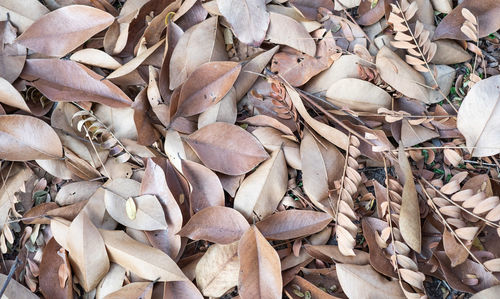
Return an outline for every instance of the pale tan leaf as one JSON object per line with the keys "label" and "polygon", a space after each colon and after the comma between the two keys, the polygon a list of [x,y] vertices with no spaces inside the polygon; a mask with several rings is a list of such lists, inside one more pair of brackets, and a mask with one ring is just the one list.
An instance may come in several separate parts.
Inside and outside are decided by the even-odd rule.
{"label": "pale tan leaf", "polygon": [[99,284],[96,288],[96,299],[102,299],[109,294],[119,290],[122,286],[125,279],[125,269],[119,265],[114,263],[111,263],[109,271],[102,279]]}
{"label": "pale tan leaf", "polygon": [[342,289],[346,295],[350,298],[405,298],[397,280],[390,281],[377,272],[369,265],[363,265],[337,264],[336,269],[337,275]]}
{"label": "pale tan leaf", "polygon": [[118,264],[142,278],[153,281],[157,279],[160,281],[183,281],[187,279],[183,273],[171,258],[160,250],[146,245],[131,238],[124,231],[115,231],[101,230],[100,232],[104,240],[110,261]]}
{"label": "pale tan leaf", "polygon": [[104,242],[97,228],[94,226],[85,212],[81,212],[73,221],[69,227],[68,233],[71,237],[68,238],[67,244],[71,263],[79,282],[86,291],[94,289],[102,278],[108,271],[110,265]]}
{"label": "pale tan leaf", "polygon": [[266,37],[270,42],[283,45],[286,45],[314,57],[316,51],[316,44],[303,25],[292,18],[278,13],[270,12],[270,22]]}
{"label": "pale tan leaf", "polygon": [[23,1],[13,0],[3,0],[0,4],[0,21],[8,20],[22,33],[36,21],[44,15],[50,12],[48,8],[43,5],[43,4],[36,0],[27,0]]}
{"label": "pale tan leaf", "polygon": [[500,95],[500,75],[496,75],[480,81],[473,86],[467,94],[460,107],[457,118],[457,125],[458,129],[465,137],[467,146],[474,157],[480,157],[494,155],[500,152],[500,130],[497,129],[500,127]]}
{"label": "pale tan leaf", "polygon": [[458,228],[455,232],[460,238],[465,240],[468,241],[472,241],[476,236],[476,234],[479,229],[478,227],[464,227],[462,228]]}
{"label": "pale tan leaf", "polygon": [[133,198],[131,197],[129,197],[126,201],[126,213],[130,220],[134,220],[136,217],[137,209]]}
{"label": "pale tan leaf", "polygon": [[153,282],[132,282],[120,288],[120,289],[105,296],[104,299],[113,299],[132,298],[151,299],[153,288]]}
{"label": "pale tan leaf", "polygon": [[240,263],[238,255],[238,241],[227,245],[222,245],[216,244],[211,246],[199,261],[196,266],[196,282],[204,296],[218,297],[222,296],[226,291],[238,284],[238,276],[240,269]]}
{"label": "pale tan leaf", "polygon": [[477,20],[473,13],[470,10],[464,7],[463,7],[461,11],[461,13],[465,19],[475,25],[477,25]]}
{"label": "pale tan leaf", "polygon": [[118,69],[123,65],[117,61],[117,60],[105,52],[97,49],[90,48],[86,48],[73,53],[70,57],[71,60],[81,63],[99,67],[114,70]]}
{"label": "pale tan leaf", "polygon": [[116,69],[110,74],[105,79],[114,79],[125,76],[133,71],[145,61],[149,57],[160,47],[165,44],[164,40],[160,40],[160,41],[129,61],[125,64]]}
{"label": "pale tan leaf", "polygon": [[375,112],[380,108],[391,108],[392,99],[390,95],[383,89],[367,81],[354,78],[345,78],[337,81],[329,87],[326,93],[327,100],[340,107],[346,107],[356,111]]}
{"label": "pale tan leaf", "polygon": [[468,26],[466,25],[468,24],[465,24],[461,26],[460,30],[470,39],[474,41],[477,41],[478,39],[476,32]]}
{"label": "pale tan leaf", "polygon": [[29,113],[31,112],[23,97],[21,95],[8,81],[1,77],[0,78],[0,103],[2,103],[13,107],[18,108]]}
{"label": "pale tan leaf", "polygon": [[39,297],[27,288],[20,283],[14,279],[11,279],[8,284],[6,284],[7,278],[8,276],[0,273],[0,285],[4,286],[5,284],[6,288],[5,291],[2,296],[2,299],[15,299],[19,298],[28,299],[39,299]]}
{"label": "pale tan leaf", "polygon": [[273,213],[286,192],[288,183],[288,174],[283,150],[280,149],[273,152],[270,158],[260,165],[254,172],[244,179],[234,199],[234,209],[238,210],[246,219],[251,219],[254,214],[259,220]]}

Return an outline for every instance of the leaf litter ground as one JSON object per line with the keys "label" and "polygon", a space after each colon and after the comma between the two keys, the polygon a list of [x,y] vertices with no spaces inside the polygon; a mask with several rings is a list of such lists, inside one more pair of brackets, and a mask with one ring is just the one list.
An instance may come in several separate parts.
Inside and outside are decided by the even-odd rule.
{"label": "leaf litter ground", "polygon": [[80,0],[26,1],[0,0],[0,251],[0,293],[8,298],[201,298],[205,297],[278,298],[497,298],[500,293],[500,201],[499,196],[500,102],[500,6],[498,1],[370,0],[317,1],[211,0]]}

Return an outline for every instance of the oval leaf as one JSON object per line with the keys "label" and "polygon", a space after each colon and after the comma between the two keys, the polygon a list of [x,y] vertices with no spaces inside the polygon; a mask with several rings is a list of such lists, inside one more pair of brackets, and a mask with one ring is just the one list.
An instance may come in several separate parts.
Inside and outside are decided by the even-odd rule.
{"label": "oval leaf", "polygon": [[95,34],[105,29],[113,23],[114,17],[110,14],[102,10],[88,6],[80,5],[70,5],[58,9],[43,16],[34,23],[17,39],[19,43],[35,51],[49,56],[62,57],[82,44]]}
{"label": "oval leaf", "polygon": [[276,240],[286,240],[310,235],[320,231],[328,225],[332,221],[332,217],[328,213],[304,210],[287,210],[285,211],[279,212],[267,217],[256,224],[257,227],[267,239]]}
{"label": "oval leaf", "polygon": [[186,117],[201,113],[218,102],[226,95],[233,85],[241,69],[241,65],[235,62],[222,61],[220,62],[209,62],[204,64],[199,67],[191,74],[183,85],[180,92],[179,105],[176,115]]}
{"label": "oval leaf", "polygon": [[42,120],[30,116],[18,115],[0,115],[0,146],[0,159],[15,161],[25,161],[39,159],[51,159],[62,158],[63,154],[61,141],[53,129]]}
{"label": "oval leaf", "polygon": [[195,214],[181,230],[178,234],[184,237],[187,237],[193,240],[205,240],[220,244],[228,244],[239,240],[244,233],[249,227],[248,223],[242,215],[237,210],[225,207],[213,206],[215,207],[208,207]]}
{"label": "oval leaf", "polygon": [[210,169],[230,175],[239,175],[247,173],[260,163],[270,157],[255,137],[240,127],[226,123],[218,122],[206,126],[189,135],[185,140],[193,149],[204,164]]}

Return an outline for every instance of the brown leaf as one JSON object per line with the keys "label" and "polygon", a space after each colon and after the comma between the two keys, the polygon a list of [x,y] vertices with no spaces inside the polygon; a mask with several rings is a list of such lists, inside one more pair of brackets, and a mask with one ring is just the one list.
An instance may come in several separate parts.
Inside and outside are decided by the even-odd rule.
{"label": "brown leaf", "polygon": [[240,268],[238,253],[238,241],[227,245],[216,244],[212,245],[198,262],[196,266],[196,280],[197,284],[204,296],[216,297],[220,297],[228,290],[238,284],[238,276]]}
{"label": "brown leaf", "polygon": [[62,158],[63,154],[61,141],[53,129],[42,120],[30,116],[20,115],[0,115],[0,136],[2,140],[0,144],[0,159],[15,161],[24,161],[40,159],[53,159]]}
{"label": "brown leaf", "polygon": [[313,257],[329,263],[355,264],[358,265],[365,265],[369,264],[369,253],[360,250],[354,249],[355,256],[344,256],[336,245],[315,245],[305,244],[304,247],[306,251],[309,255]]}
{"label": "brown leaf", "polygon": [[62,57],[82,44],[95,34],[105,29],[113,23],[114,17],[110,14],[99,9],[82,5],[73,5],[60,8],[43,16],[32,24],[18,39],[19,43],[35,51],[49,56]]}
{"label": "brown leaf", "polygon": [[317,18],[318,12],[318,8],[321,7],[326,8],[332,11],[333,11],[334,7],[333,3],[331,1],[327,0],[318,0],[314,1],[304,0],[292,0],[290,1],[289,1],[291,5],[300,11],[304,16],[310,20],[316,20]]}
{"label": "brown leaf", "polygon": [[500,27],[500,3],[495,0],[476,1],[472,0],[465,0],[458,5],[440,22],[435,31],[434,39],[445,39],[445,38],[461,40],[465,40],[469,39],[460,29],[464,23],[465,19],[462,14],[462,9],[465,8],[469,10],[477,19],[479,24],[479,37],[483,37],[493,32],[497,31]]}
{"label": "brown leaf", "polygon": [[258,115],[254,117],[262,117],[264,121],[268,119],[271,120],[267,123],[270,127],[261,126],[251,132],[259,140],[266,150],[271,151],[277,151],[282,149],[287,163],[290,166],[295,169],[302,169],[299,148],[299,144],[295,140],[295,136],[293,136],[293,133],[284,135],[278,130],[271,127],[275,123],[279,124],[278,128],[285,130],[289,130],[289,128],[284,125],[280,122],[275,119],[268,116],[262,115]]}
{"label": "brown leaf", "polygon": [[238,254],[240,261],[240,270],[238,284],[238,294],[244,298],[282,298],[282,287],[281,266],[279,257],[276,251],[268,242],[256,227],[252,226],[245,232],[240,241],[238,247]]}
{"label": "brown leaf", "polygon": [[243,43],[256,47],[260,46],[265,37],[269,24],[269,13],[266,11],[265,0],[244,0],[240,1],[222,0],[217,0],[217,3],[220,13],[224,16],[231,26],[236,37]]}
{"label": "brown leaf", "polygon": [[65,283],[64,287],[61,287],[59,280],[59,270],[61,266],[65,266],[67,270],[71,270],[66,251],[56,242],[54,238],[51,238],[43,249],[42,259],[39,266],[40,272],[39,280],[40,290],[46,298],[58,298],[65,299],[72,298],[73,294],[72,284],[72,276],[70,272]]}
{"label": "brown leaf", "polygon": [[464,262],[468,258],[469,254],[466,248],[465,249],[446,228],[443,233],[443,246],[445,251],[451,262],[452,268]]}
{"label": "brown leaf", "polygon": [[220,62],[209,62],[200,66],[189,75],[180,92],[179,102],[176,115],[186,117],[201,113],[211,106],[219,102],[228,92],[237,78],[242,66],[236,62],[222,61]]}
{"label": "brown leaf", "polygon": [[337,51],[334,39],[330,31],[323,37],[321,34],[322,32],[318,30],[313,33],[314,38],[322,38],[319,42],[317,47],[315,56],[304,54],[294,49],[285,48],[282,52],[277,53],[273,58],[271,66],[271,71],[281,76],[293,86],[300,86],[308,82],[311,78],[329,67],[334,62],[333,56]]}
{"label": "brown leaf", "polygon": [[242,215],[235,209],[224,207],[215,206],[205,208],[191,217],[186,225],[181,230],[178,234],[184,237],[187,237],[193,240],[205,240],[220,244],[228,244],[239,240],[244,233],[249,227],[248,223]]}
{"label": "brown leaf", "polygon": [[227,54],[224,47],[224,39],[217,25],[218,17],[212,17],[188,29],[182,36],[175,47],[171,56],[169,73],[170,79],[170,89],[172,90],[184,83],[194,70],[204,63],[212,61],[222,61],[227,60]]}
{"label": "brown leaf", "polygon": [[187,279],[183,273],[176,264],[169,256],[158,249],[148,246],[131,238],[124,231],[114,231],[102,230],[100,231],[106,245],[110,261],[118,264],[136,274],[141,278],[153,281],[158,279],[158,281],[183,281]]}
{"label": "brown leaf", "polygon": [[404,182],[403,186],[401,210],[400,209],[399,227],[403,238],[409,247],[419,253],[421,250],[421,233],[420,212],[417,194],[411,167],[405,153],[402,145],[399,146],[399,164],[405,177],[400,179]]}
{"label": "brown leaf", "polygon": [[494,155],[500,152],[500,130],[498,130],[500,123],[500,74],[480,81],[473,86],[467,94],[460,107],[457,118],[457,126],[459,130],[465,137],[467,145],[470,151],[474,157],[480,157]]}
{"label": "brown leaf", "polygon": [[283,45],[286,45],[306,54],[313,56],[316,54],[316,44],[303,25],[292,18],[282,14],[271,12],[270,15],[270,22],[266,37],[270,42]]}
{"label": "brown leaf", "polygon": [[68,233],[71,237],[67,238],[67,243],[71,264],[76,276],[78,277],[79,283],[87,292],[95,288],[104,275],[108,272],[110,264],[103,239],[95,226],[94,226],[85,212],[81,212],[73,221],[69,227]]}
{"label": "brown leaf", "polygon": [[405,298],[397,280],[389,281],[377,272],[369,265],[363,265],[337,264],[336,267],[338,278],[344,292],[349,298]]}
{"label": "brown leaf", "polygon": [[[269,156],[254,136],[237,126],[221,122],[217,122],[206,126],[202,128],[185,138],[186,142],[190,145],[206,166],[211,169],[225,174],[236,175],[247,173],[260,163],[268,158]],[[231,135],[231,139],[226,137]]]}
{"label": "brown leaf", "polygon": [[128,96],[120,89],[108,80],[101,80],[104,78],[82,65],[74,61],[55,59],[28,59],[21,75],[21,77],[27,80],[33,80],[32,84],[41,92],[51,100],[67,102],[74,101],[90,101],[104,104],[113,107],[128,107],[133,103]]}
{"label": "brown leaf", "polygon": [[273,213],[286,192],[288,183],[288,177],[287,168],[283,151],[280,149],[273,152],[270,158],[257,167],[255,171],[244,179],[239,188],[234,199],[234,209],[238,210],[246,219],[251,219],[254,214],[259,220]]}
{"label": "brown leaf", "polygon": [[276,240],[286,240],[310,235],[320,231],[328,225],[332,221],[332,217],[328,213],[304,210],[285,210],[287,211],[278,212],[265,218],[264,220],[260,221],[256,224],[257,227],[267,239]]}
{"label": "brown leaf", "polygon": [[190,203],[193,213],[197,213],[203,209],[212,206],[224,206],[224,192],[220,180],[214,172],[202,165],[188,160],[182,159],[182,172],[191,185],[192,189],[190,196]]}

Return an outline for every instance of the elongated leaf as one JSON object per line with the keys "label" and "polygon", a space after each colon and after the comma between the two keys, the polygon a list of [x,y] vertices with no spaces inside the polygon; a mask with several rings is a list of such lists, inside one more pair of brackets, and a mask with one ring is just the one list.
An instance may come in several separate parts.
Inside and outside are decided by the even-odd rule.
{"label": "elongated leaf", "polygon": [[[204,164],[210,169],[230,175],[238,175],[246,173],[251,170],[261,162],[267,159],[269,156],[254,136],[237,126],[221,122],[217,122],[206,126],[202,128],[185,138],[186,142],[190,145]],[[231,139],[226,137],[231,135]]]}
{"label": "elongated leaf", "polygon": [[328,88],[326,95],[329,101],[340,107],[346,107],[358,111],[376,112],[380,108],[385,108],[389,109],[391,106],[392,98],[386,91],[371,83],[366,81],[354,78],[345,78],[337,81]]}
{"label": "elongated leaf", "polygon": [[158,279],[158,281],[183,281],[187,279],[183,273],[176,264],[169,256],[158,249],[148,246],[131,238],[124,231],[114,231],[102,230],[100,231],[107,249],[110,261],[116,263],[138,275],[140,277],[152,281]]}
{"label": "elongated leaf", "polygon": [[500,118],[500,74],[480,81],[473,86],[466,96],[459,110],[457,120],[457,126],[460,132],[465,136],[467,145],[470,149],[473,156],[480,157],[494,155],[500,152]]}
{"label": "elongated leaf", "polygon": [[75,218],[69,227],[68,233],[70,236],[67,244],[70,258],[75,274],[78,278],[79,282],[87,292],[95,288],[104,275],[108,272],[110,265],[104,242],[97,228],[92,223],[86,213],[82,212]]}
{"label": "elongated leaf", "polygon": [[30,112],[30,110],[21,94],[6,80],[0,76],[0,103],[2,103],[13,107],[18,108],[27,112]]}
{"label": "elongated leaf", "polygon": [[169,282],[165,282],[165,285],[163,293],[165,298],[188,299],[203,299],[203,296],[196,286],[190,281],[173,281]]}
{"label": "elongated leaf", "polygon": [[4,294],[2,295],[2,299],[15,299],[19,298],[28,299],[39,299],[39,297],[32,292],[26,287],[14,279],[11,279],[9,283],[7,285],[6,282],[8,276],[0,273],[0,283],[2,286],[6,284],[6,288]]}
{"label": "elongated leaf", "polygon": [[281,274],[281,266],[279,257],[276,251],[268,242],[256,227],[252,225],[242,237],[239,243],[238,249],[238,253],[240,260],[240,270],[238,286],[239,295],[243,298],[282,298],[282,290],[283,284]]}
{"label": "elongated leaf", "polygon": [[224,206],[224,192],[220,180],[214,172],[202,165],[188,160],[182,160],[182,171],[192,187],[192,190],[190,196],[191,208],[195,214],[196,213],[207,207],[214,206]]}
{"label": "elongated leaf", "polygon": [[266,35],[266,39],[273,43],[289,46],[299,51],[307,54],[313,57],[316,53],[316,44],[303,25],[292,18],[278,13],[270,12],[270,24]]}
{"label": "elongated leaf", "polygon": [[411,167],[401,144],[399,151],[399,163],[404,175],[404,184],[402,195],[402,201],[399,220],[399,227],[403,238],[408,246],[420,254],[421,248],[421,234],[420,213],[417,194]]}
{"label": "elongated leaf", "polygon": [[377,272],[369,265],[363,265],[337,264],[336,266],[337,276],[344,292],[349,298],[405,298],[397,280],[389,281]]}
{"label": "elongated leaf", "polygon": [[201,113],[211,106],[219,102],[227,93],[233,85],[241,69],[241,65],[235,62],[224,61],[222,62],[209,62],[202,65],[195,70],[187,79],[180,92],[178,108],[176,115],[186,117]]}
{"label": "elongated leaf", "polygon": [[40,159],[51,159],[62,158],[63,155],[61,142],[58,136],[51,127],[41,120],[30,116],[18,115],[0,115],[0,138],[3,142],[0,142],[0,159],[15,161],[24,161]]}
{"label": "elongated leaf", "polygon": [[19,43],[35,51],[49,56],[62,57],[82,44],[95,34],[105,29],[113,23],[114,17],[108,13],[99,9],[88,6],[80,5],[71,5],[63,7],[45,15],[33,23],[18,39]]}
{"label": "elongated leaf", "polygon": [[315,131],[328,141],[342,149],[346,150],[348,146],[348,139],[347,135],[339,130],[328,125],[324,123],[318,121],[311,116],[307,111],[301,99],[299,94],[290,86],[286,85],[287,91],[295,107],[300,115],[304,118],[305,122],[309,124]]}
{"label": "elongated leaf", "polygon": [[195,240],[205,240],[220,244],[228,244],[239,240],[244,233],[249,227],[248,223],[242,215],[237,210],[225,207],[214,206],[212,207],[208,207],[195,214],[181,230],[178,235]]}
{"label": "elongated leaf", "polygon": [[269,22],[269,13],[266,11],[265,0],[244,0],[240,1],[224,0],[217,0],[217,4],[220,12],[227,19],[235,33],[236,37],[243,43],[256,47],[260,46],[265,37]]}
{"label": "elongated leaf", "polygon": [[217,17],[212,17],[192,27],[185,32],[177,43],[170,59],[170,70],[169,74],[170,78],[170,89],[172,90],[181,85],[196,68],[204,63],[211,61],[222,61],[227,59],[227,54],[224,47],[224,41],[222,35],[217,26],[218,21]]}
{"label": "elongated leaf", "polygon": [[72,60],[80,63],[85,64],[96,66],[103,68],[114,70],[118,69],[122,65],[118,61],[111,56],[105,52],[97,49],[90,48],[86,48],[78,51],[72,54],[70,58]]}
{"label": "elongated leaf", "polygon": [[197,284],[204,296],[216,297],[220,297],[228,290],[238,284],[238,274],[240,269],[238,253],[238,241],[227,245],[216,244],[211,246],[199,261],[196,266],[196,280]]}
{"label": "elongated leaf", "polygon": [[103,77],[94,72],[82,65],[74,61],[55,59],[28,59],[21,75],[21,77],[27,80],[33,80],[32,84],[41,92],[50,99],[54,101],[61,101],[65,102],[72,101],[90,101],[99,103],[114,107],[128,107],[133,103],[128,96],[120,89],[108,80],[103,80]]}
{"label": "elongated leaf", "polygon": [[310,235],[320,231],[328,225],[332,220],[331,216],[327,213],[304,210],[287,210],[285,211],[279,212],[269,216],[256,224],[257,227],[267,239],[276,240],[286,240]]}
{"label": "elongated leaf", "polygon": [[240,212],[248,219],[252,218],[254,212],[259,219],[272,214],[277,207],[287,189],[288,179],[287,169],[283,149],[272,152],[271,158],[263,163],[250,175],[244,180],[236,194],[234,201],[234,208]]}

